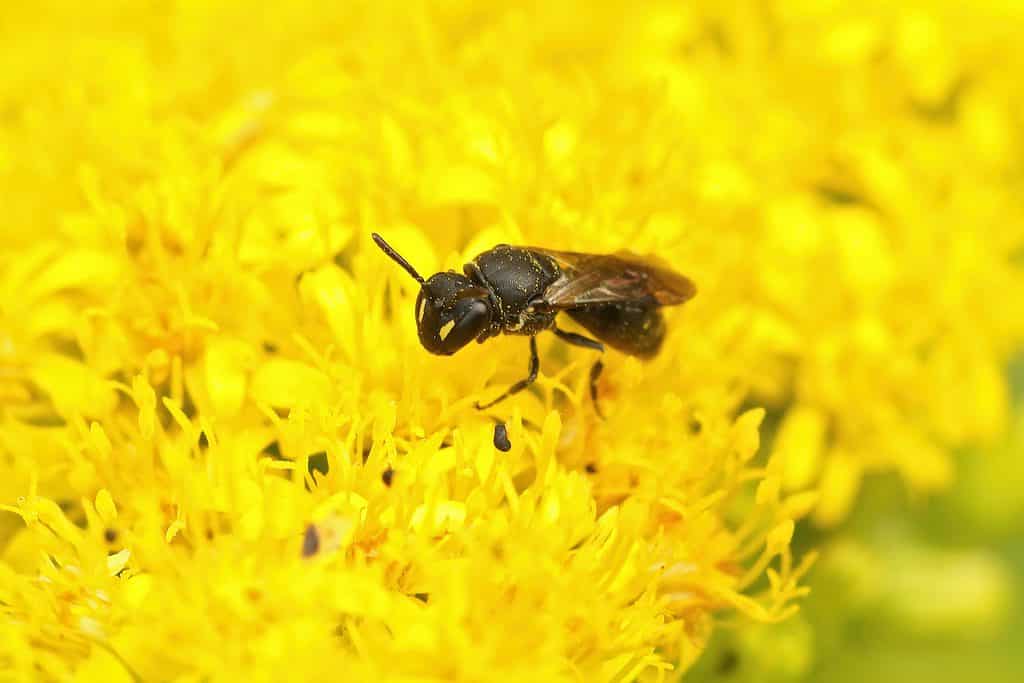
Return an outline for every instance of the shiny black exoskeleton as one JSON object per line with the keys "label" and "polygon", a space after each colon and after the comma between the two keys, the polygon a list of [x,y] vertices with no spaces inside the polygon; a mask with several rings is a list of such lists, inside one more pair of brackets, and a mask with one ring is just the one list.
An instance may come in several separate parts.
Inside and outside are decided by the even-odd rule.
{"label": "shiny black exoskeleton", "polygon": [[[373,241],[421,285],[416,304],[416,318],[420,342],[431,353],[450,356],[474,339],[480,342],[503,333],[530,336],[531,357],[528,376],[513,385],[498,398],[477,408],[488,408],[534,383],[540,368],[535,335],[549,329],[566,342],[603,352],[605,343],[628,354],[648,358],[658,352],[665,335],[665,324],[659,308],[684,302],[697,293],[691,280],[660,264],[628,254],[598,255],[499,245],[481,254],[464,266],[462,275],[453,271],[438,273],[425,280],[407,261],[374,232]],[[601,341],[557,328],[556,315],[564,311]],[[603,365],[598,359],[590,369],[591,395],[596,403],[596,384]]]}

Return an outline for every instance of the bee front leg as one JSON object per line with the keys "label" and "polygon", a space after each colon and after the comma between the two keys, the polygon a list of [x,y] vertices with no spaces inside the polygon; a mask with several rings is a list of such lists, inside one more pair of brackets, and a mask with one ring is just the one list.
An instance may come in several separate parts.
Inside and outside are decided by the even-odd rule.
{"label": "bee front leg", "polygon": [[488,403],[484,404],[477,402],[476,408],[481,410],[489,408],[530,386],[537,378],[539,371],[539,355],[537,349],[536,340],[536,336],[530,336],[530,355],[529,373],[527,377],[517,382],[497,398]]}
{"label": "bee front leg", "polygon": [[[600,342],[582,335],[562,330],[554,326],[553,331],[560,339],[570,344],[587,348],[603,353],[604,351],[604,345]],[[590,375],[590,391],[595,411],[600,418],[604,419],[604,415],[600,409],[597,394],[597,381],[603,369],[603,363],[600,358],[591,366]]]}

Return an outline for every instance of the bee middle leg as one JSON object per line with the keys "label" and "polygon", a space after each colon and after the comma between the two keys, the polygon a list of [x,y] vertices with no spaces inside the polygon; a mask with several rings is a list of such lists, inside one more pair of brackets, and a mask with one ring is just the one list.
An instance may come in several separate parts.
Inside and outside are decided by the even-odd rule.
{"label": "bee middle leg", "polygon": [[536,336],[530,336],[530,357],[529,372],[527,377],[518,381],[507,389],[504,393],[495,399],[485,404],[477,402],[476,408],[481,410],[489,408],[530,386],[537,378],[539,371],[539,355],[537,349],[536,340]]}
{"label": "bee middle leg", "polygon": [[[599,341],[571,332],[565,331],[556,327],[552,330],[558,337],[567,343],[578,346],[591,349],[603,353],[604,351],[604,345]],[[603,361],[599,358],[591,367],[590,374],[590,392],[595,411],[600,418],[605,418],[600,408],[597,396],[597,381],[603,369]]]}

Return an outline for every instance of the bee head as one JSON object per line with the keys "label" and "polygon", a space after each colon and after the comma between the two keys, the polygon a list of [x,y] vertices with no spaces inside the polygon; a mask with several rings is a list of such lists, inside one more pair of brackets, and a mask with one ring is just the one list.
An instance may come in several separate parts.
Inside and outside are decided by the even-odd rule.
{"label": "bee head", "polygon": [[416,305],[416,319],[419,337],[424,348],[431,353],[439,355],[451,355],[482,334],[490,326],[492,315],[492,306],[488,292],[463,275],[453,272],[437,273],[425,281],[412,266],[378,235],[374,232],[373,239],[380,248],[407,271],[421,286]]}
{"label": "bee head", "polygon": [[487,291],[476,285],[466,276],[452,272],[434,274],[422,286],[416,305],[416,317],[420,341],[429,352],[440,355],[451,355],[476,338],[491,324],[492,308]]}

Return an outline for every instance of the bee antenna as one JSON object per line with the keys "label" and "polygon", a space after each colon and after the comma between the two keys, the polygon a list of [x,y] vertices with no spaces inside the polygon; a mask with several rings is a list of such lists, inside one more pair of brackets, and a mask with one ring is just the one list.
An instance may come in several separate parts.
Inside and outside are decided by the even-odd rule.
{"label": "bee antenna", "polygon": [[393,260],[401,266],[421,285],[426,284],[421,275],[413,268],[413,266],[396,251],[377,233],[372,233],[372,238],[379,248]]}

